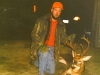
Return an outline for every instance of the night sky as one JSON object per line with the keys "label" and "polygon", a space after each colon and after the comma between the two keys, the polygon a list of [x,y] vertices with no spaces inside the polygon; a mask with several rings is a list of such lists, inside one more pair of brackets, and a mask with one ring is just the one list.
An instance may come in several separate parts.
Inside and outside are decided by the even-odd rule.
{"label": "night sky", "polygon": [[[66,24],[68,32],[68,34],[74,33],[74,32],[79,34],[79,35],[83,33],[83,30],[86,29],[86,30],[91,29],[93,16],[94,4],[94,0],[0,0],[0,40],[10,40],[21,39],[19,40],[24,39],[22,40],[27,39],[31,39],[31,32],[34,26],[34,24],[37,18],[38,18],[46,14],[47,13],[49,13],[53,2],[56,1],[61,1],[64,5],[64,9],[61,15],[61,19],[67,19],[69,20],[69,24]],[[76,22],[75,22],[72,20],[74,16],[80,16],[80,21]],[[37,11],[35,14],[33,11],[33,6],[36,5],[37,7]],[[78,32],[82,32],[82,33],[78,33]]]}

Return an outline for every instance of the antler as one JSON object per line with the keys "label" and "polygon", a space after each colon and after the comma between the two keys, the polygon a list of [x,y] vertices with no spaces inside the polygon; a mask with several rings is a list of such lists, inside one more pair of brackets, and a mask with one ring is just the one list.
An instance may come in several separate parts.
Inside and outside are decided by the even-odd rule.
{"label": "antler", "polygon": [[70,42],[66,41],[66,44],[73,50],[74,54],[75,57],[76,55],[76,48],[75,50],[76,44],[74,44],[74,47],[71,41]]}
{"label": "antler", "polygon": [[88,45],[87,45],[86,49],[84,49],[82,44],[80,44],[81,48],[82,48],[82,52],[81,56],[83,56],[87,51],[88,50],[90,45],[90,42],[87,37],[87,39],[85,38],[81,38],[86,41]]}

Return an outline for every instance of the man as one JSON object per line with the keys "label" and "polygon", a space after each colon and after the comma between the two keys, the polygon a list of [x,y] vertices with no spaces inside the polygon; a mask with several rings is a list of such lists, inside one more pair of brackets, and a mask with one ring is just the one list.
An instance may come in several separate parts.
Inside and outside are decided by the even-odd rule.
{"label": "man", "polygon": [[67,36],[66,33],[66,29],[65,25],[60,18],[60,15],[63,9],[63,4],[60,2],[54,2],[51,9],[51,13],[48,14],[42,17],[37,20],[34,28],[33,29],[32,34],[31,32],[32,38],[32,43],[31,50],[33,50],[33,53],[34,57],[37,57],[37,53],[38,55],[38,65],[37,65],[39,68],[39,75],[44,75],[44,72],[46,72],[50,74],[54,74],[55,72],[55,59],[56,61],[59,55],[59,49],[60,43],[65,43],[66,41]]}

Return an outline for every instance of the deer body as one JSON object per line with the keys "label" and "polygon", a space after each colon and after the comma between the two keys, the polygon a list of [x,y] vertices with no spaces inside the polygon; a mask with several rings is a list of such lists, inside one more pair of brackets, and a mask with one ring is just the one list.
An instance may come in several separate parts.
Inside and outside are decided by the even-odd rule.
{"label": "deer body", "polygon": [[[88,40],[88,39],[83,38],[88,44],[87,48],[85,49],[82,48],[84,47],[80,44],[81,47],[83,51],[82,54],[77,54],[75,49],[75,45],[73,46],[71,42],[69,44],[67,41],[67,45],[72,49],[73,61],[72,65],[68,68],[70,69],[65,70],[63,74],[61,75],[81,75],[84,70],[85,66],[84,62],[85,64],[85,61],[87,61],[92,57],[90,56],[84,56],[84,55],[87,51],[89,47],[90,43]],[[64,59],[64,58],[63,57],[63,59]],[[62,61],[62,63],[63,63],[63,62]]]}

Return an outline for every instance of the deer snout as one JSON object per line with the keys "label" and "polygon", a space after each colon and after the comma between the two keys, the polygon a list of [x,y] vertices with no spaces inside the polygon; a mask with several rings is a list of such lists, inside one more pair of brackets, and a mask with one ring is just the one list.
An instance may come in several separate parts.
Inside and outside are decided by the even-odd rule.
{"label": "deer snout", "polygon": [[76,68],[74,64],[72,64],[71,68],[74,69]]}
{"label": "deer snout", "polygon": [[73,66],[70,68],[75,69],[75,67]]}

